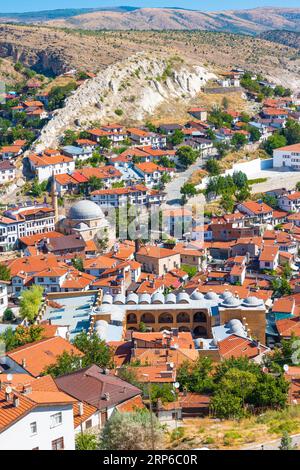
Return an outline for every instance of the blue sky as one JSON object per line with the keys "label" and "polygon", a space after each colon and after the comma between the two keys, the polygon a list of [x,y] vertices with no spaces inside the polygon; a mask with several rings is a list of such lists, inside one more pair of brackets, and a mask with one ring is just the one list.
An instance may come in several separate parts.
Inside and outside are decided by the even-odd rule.
{"label": "blue sky", "polygon": [[80,8],[84,7],[88,8],[93,7],[126,5],[130,6],[149,7],[180,7],[198,10],[214,10],[231,9],[252,8],[260,6],[296,7],[300,6],[299,0],[211,0],[210,1],[204,0],[101,0],[43,0],[43,3],[39,0],[11,0],[8,2],[0,0],[0,12],[13,12],[34,11],[59,8]]}

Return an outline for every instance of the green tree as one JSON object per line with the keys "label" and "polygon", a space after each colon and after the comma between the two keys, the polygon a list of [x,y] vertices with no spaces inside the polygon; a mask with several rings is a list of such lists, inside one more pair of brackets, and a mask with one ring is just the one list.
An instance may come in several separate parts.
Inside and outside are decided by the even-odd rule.
{"label": "green tree", "polygon": [[175,392],[172,384],[166,384],[152,384],[150,393],[152,402],[155,403],[160,399],[162,403],[174,402],[177,396]]}
{"label": "green tree", "polygon": [[84,433],[79,433],[76,435],[75,442],[75,446],[76,450],[98,450],[100,445],[98,436],[96,434],[88,432],[82,432]]}
{"label": "green tree", "polygon": [[213,176],[218,175],[221,173],[221,168],[219,163],[216,159],[210,158],[206,163],[205,167],[209,174]]}
{"label": "green tree", "polygon": [[90,191],[98,190],[103,189],[103,183],[102,179],[95,176],[91,176],[88,180],[88,185],[90,189]]}
{"label": "green tree", "polygon": [[106,136],[101,136],[99,140],[99,144],[102,149],[109,149],[111,146],[111,140]]}
{"label": "green tree", "polygon": [[234,201],[232,197],[233,196],[228,193],[224,193],[221,198],[220,203],[221,207],[223,208],[225,212],[229,213],[233,212],[234,206]]}
{"label": "green tree", "polygon": [[62,138],[62,145],[66,145],[65,146],[69,145],[73,145],[77,139],[78,137],[76,132],[72,130],[66,130]]}
{"label": "green tree", "polygon": [[187,182],[181,187],[180,192],[182,195],[183,202],[185,203],[187,199],[196,195],[197,193],[197,191],[195,185]]}
{"label": "green tree", "polygon": [[161,182],[162,187],[166,187],[164,186],[171,181],[171,177],[169,173],[166,172],[162,174],[160,182]]}
{"label": "green tree", "polygon": [[268,138],[264,144],[264,147],[267,153],[271,155],[273,154],[273,150],[277,148],[285,146],[287,144],[287,140],[285,136],[278,133],[274,133],[273,135]]}
{"label": "green tree", "polygon": [[183,166],[187,168],[188,167],[196,161],[198,156],[198,152],[194,150],[189,146],[181,146],[176,152],[176,157],[177,155],[179,161]]}
{"label": "green tree", "polygon": [[242,147],[247,143],[247,137],[243,134],[239,133],[235,133],[231,140],[231,145],[237,150],[238,150]]}
{"label": "green tree", "polygon": [[172,135],[167,137],[168,144],[169,143],[170,143],[174,146],[178,146],[180,144],[184,141],[184,136],[183,132],[179,129],[175,129]]}
{"label": "green tree", "polygon": [[229,418],[234,419],[238,419],[244,416],[244,411],[241,397],[228,393],[226,394],[219,390],[211,399],[210,406],[214,415],[219,418],[223,419],[227,419]]}
{"label": "green tree", "polygon": [[283,131],[284,135],[286,138],[288,145],[290,145],[295,144],[300,142],[300,123],[295,120],[288,119],[286,123],[286,125]]}
{"label": "green tree", "polygon": [[261,134],[258,128],[250,125],[247,128],[247,129],[250,133],[251,139],[253,142],[256,142],[260,140]]}
{"label": "green tree", "polygon": [[204,357],[200,357],[196,361],[192,363],[189,361],[184,361],[179,368],[177,374],[177,379],[180,384],[181,388],[191,392],[203,393],[206,392],[210,392],[214,389],[212,374],[212,362],[210,358]]}
{"label": "green tree", "polygon": [[82,368],[82,358],[78,355],[74,354],[74,352],[69,353],[65,350],[62,354],[57,357],[56,362],[47,367],[43,373],[45,375],[49,374],[55,378],[65,374],[71,373]]}
{"label": "green tree", "polygon": [[20,317],[23,319],[27,319],[31,324],[35,320],[37,316],[42,302],[43,294],[43,288],[37,285],[33,285],[28,289],[22,291],[20,298]]}
{"label": "green tree", "polygon": [[20,325],[16,328],[15,333],[15,339],[19,347],[25,344],[34,342],[43,339],[43,327],[40,325],[30,325],[29,327],[25,327],[22,325]]}
{"label": "green tree", "polygon": [[5,265],[6,264],[0,263],[0,280],[5,281],[10,281],[11,277],[11,275],[10,268]]}
{"label": "green tree", "polygon": [[96,332],[89,335],[85,330],[77,335],[73,341],[74,346],[84,353],[84,357],[82,359],[82,367],[86,367],[95,364],[103,368],[112,366],[112,353],[110,349],[103,340],[100,339]]}
{"label": "green tree", "polygon": [[145,410],[137,410],[136,412],[124,413],[115,412],[105,425],[101,435],[101,448],[105,450],[124,450],[128,451],[137,450],[141,450],[158,449],[162,442],[163,432],[162,428],[156,416],[152,415],[152,420],[149,411]]}
{"label": "green tree", "polygon": [[75,268],[76,269],[79,271],[84,272],[83,259],[79,257],[75,256],[77,257],[72,258],[71,263],[72,261],[72,264]]}
{"label": "green tree", "polygon": [[293,445],[292,440],[287,431],[285,431],[282,436],[281,441],[279,448],[279,450],[295,450],[296,448],[297,447]]}
{"label": "green tree", "polygon": [[13,321],[15,317],[14,316],[12,309],[8,308],[6,308],[3,314],[3,321],[8,322],[9,322]]}

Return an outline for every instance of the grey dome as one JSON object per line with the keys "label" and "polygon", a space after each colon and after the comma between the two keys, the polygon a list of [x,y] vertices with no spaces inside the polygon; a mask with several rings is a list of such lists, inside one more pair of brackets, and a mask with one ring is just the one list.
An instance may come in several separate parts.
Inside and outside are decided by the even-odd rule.
{"label": "grey dome", "polygon": [[86,220],[91,220],[100,218],[104,218],[104,215],[100,207],[95,203],[89,200],[82,200],[72,205],[68,213],[68,217],[73,220],[79,220],[77,221]]}
{"label": "grey dome", "polygon": [[221,298],[225,300],[225,299],[233,297],[233,294],[229,291],[224,291],[220,296]]}
{"label": "grey dome", "polygon": [[147,303],[145,304],[150,304],[151,302],[151,297],[148,293],[144,293],[140,295],[139,299],[139,303],[142,304],[143,302],[143,304]]}
{"label": "grey dome", "polygon": [[242,305],[248,307],[254,307],[263,306],[263,301],[260,299],[254,296],[250,296],[243,300]]}
{"label": "grey dome", "polygon": [[177,303],[190,303],[190,299],[189,295],[185,292],[180,292],[177,297]]}
{"label": "grey dome", "polygon": [[103,297],[102,304],[111,304],[113,303],[113,299],[111,295],[109,294],[105,294]]}
{"label": "grey dome", "polygon": [[170,304],[175,304],[176,302],[176,298],[175,294],[171,293],[167,294],[165,301],[165,303]]}
{"label": "grey dome", "polygon": [[241,321],[237,319],[233,319],[229,321],[228,325],[230,328],[231,332],[239,336],[245,337],[246,336],[246,332],[244,327]]}
{"label": "grey dome", "polygon": [[202,293],[196,290],[196,291],[193,292],[191,296],[191,299],[194,300],[203,300],[204,296]]}
{"label": "grey dome", "polygon": [[165,299],[163,294],[158,292],[152,295],[152,303],[157,303],[164,304]]}
{"label": "grey dome", "polygon": [[125,296],[122,294],[117,294],[116,296],[115,294],[114,301],[115,305],[116,303],[121,304],[125,304],[126,300]]}
{"label": "grey dome", "polygon": [[210,291],[211,292],[207,292],[205,295],[205,299],[209,300],[213,300],[218,301],[219,299],[218,295],[214,292]]}
{"label": "grey dome", "polygon": [[225,298],[221,304],[222,306],[227,307],[236,307],[240,306],[241,302],[238,298],[231,296],[227,297],[225,297]]}
{"label": "grey dome", "polygon": [[131,293],[127,296],[126,301],[127,304],[130,303],[138,304],[138,295],[134,293]]}

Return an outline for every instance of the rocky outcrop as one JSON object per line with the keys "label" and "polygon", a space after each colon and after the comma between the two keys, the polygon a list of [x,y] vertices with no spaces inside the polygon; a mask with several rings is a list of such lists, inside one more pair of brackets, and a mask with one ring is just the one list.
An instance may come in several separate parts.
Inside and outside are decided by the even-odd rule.
{"label": "rocky outcrop", "polygon": [[51,121],[45,126],[35,147],[38,152],[48,147],[57,145],[60,137],[66,129],[74,128],[87,128],[97,121],[104,123],[118,119],[127,122],[141,121],[154,112],[156,108],[171,99],[187,100],[199,93],[207,81],[216,76],[200,65],[188,65],[179,59],[164,57],[155,59],[146,54],[138,53],[132,57],[107,68],[92,79],[87,81],[67,99],[64,108],[56,111]]}

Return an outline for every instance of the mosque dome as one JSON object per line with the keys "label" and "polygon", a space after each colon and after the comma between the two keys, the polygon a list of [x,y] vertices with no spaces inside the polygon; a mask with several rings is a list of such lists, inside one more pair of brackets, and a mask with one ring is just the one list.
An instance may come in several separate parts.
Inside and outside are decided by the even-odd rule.
{"label": "mosque dome", "polygon": [[104,215],[100,207],[95,203],[89,200],[81,200],[72,205],[69,211],[68,215],[69,219],[81,221],[87,220],[91,220],[95,219],[104,218]]}

